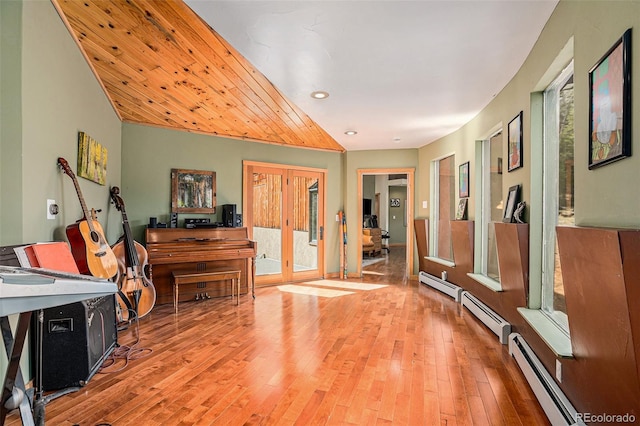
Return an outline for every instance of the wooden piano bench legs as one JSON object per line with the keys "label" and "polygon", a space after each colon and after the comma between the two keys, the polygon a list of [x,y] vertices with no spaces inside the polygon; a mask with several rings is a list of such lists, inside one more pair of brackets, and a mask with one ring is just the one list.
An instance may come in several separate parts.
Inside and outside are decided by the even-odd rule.
{"label": "wooden piano bench legs", "polygon": [[231,292],[232,300],[236,295],[236,305],[239,305],[240,289],[240,279],[241,271],[237,270],[231,270],[227,271],[213,271],[191,272],[172,272],[173,284],[173,288],[174,310],[177,315],[179,295],[178,289],[181,284],[190,284],[204,282],[210,282],[232,280]]}

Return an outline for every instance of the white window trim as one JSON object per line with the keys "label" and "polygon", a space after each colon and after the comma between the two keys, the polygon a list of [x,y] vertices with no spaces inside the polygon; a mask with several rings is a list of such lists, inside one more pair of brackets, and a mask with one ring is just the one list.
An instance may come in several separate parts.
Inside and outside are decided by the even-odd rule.
{"label": "white window trim", "polygon": [[573,57],[573,36],[567,42],[536,86],[535,91],[531,93],[530,103],[531,136],[530,141],[531,175],[530,188],[531,207],[529,211],[530,221],[529,294],[527,308],[518,308],[519,312],[531,327],[556,354],[563,357],[572,356],[571,343],[569,333],[564,330],[542,310],[542,234],[543,202],[543,147],[544,107],[543,92],[571,61]]}
{"label": "white window trim", "polygon": [[481,284],[487,287],[491,290],[495,292],[502,292],[503,290],[500,282],[494,280],[490,278],[483,274],[469,273],[468,272],[467,276]]}
{"label": "white window trim", "polygon": [[491,221],[490,214],[491,209],[490,190],[490,181],[487,177],[486,171],[490,169],[490,139],[502,131],[502,122],[494,127],[486,138],[477,141],[476,148],[476,163],[482,166],[477,168],[475,178],[480,184],[476,186],[476,199],[481,201],[476,204],[475,217],[480,226],[476,226],[475,237],[475,252],[480,254],[474,258],[474,272],[466,275],[493,291],[498,292],[503,291],[501,283],[487,276],[488,248],[488,225]]}
{"label": "white window trim", "polygon": [[455,266],[455,264],[447,259],[443,259],[438,256],[438,234],[439,212],[439,164],[440,160],[456,155],[454,151],[436,158],[431,161],[430,170],[431,175],[430,184],[430,209],[429,232],[429,246],[427,259],[440,263],[447,266]]}
{"label": "white window trim", "polygon": [[537,309],[517,308],[519,313],[541,338],[552,350],[557,357],[568,358],[573,357],[571,342],[569,334],[547,315],[544,311]]}
{"label": "white window trim", "polygon": [[[558,211],[558,149],[559,127],[557,109],[559,90],[573,73],[573,62],[572,60],[544,91],[544,110],[543,114],[544,124],[543,165],[543,212],[542,227],[543,231],[542,242],[542,283],[541,294],[542,298],[541,311],[552,321],[565,332],[569,332],[568,318],[565,313],[553,310],[555,262],[554,257],[555,253],[556,231]],[[554,142],[554,149],[546,149],[550,142]],[[554,121],[548,121],[551,115]],[[549,108],[554,110],[549,114]]]}
{"label": "white window trim", "polygon": [[445,266],[451,267],[455,267],[455,263],[438,257],[426,256],[425,255],[425,259],[426,259],[433,262],[441,264]]}

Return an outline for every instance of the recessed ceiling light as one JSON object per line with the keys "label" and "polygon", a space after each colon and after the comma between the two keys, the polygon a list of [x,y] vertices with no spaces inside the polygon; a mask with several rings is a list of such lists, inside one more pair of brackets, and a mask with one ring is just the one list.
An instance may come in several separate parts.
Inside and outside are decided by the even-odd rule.
{"label": "recessed ceiling light", "polygon": [[315,91],[311,93],[311,97],[315,98],[316,99],[324,99],[328,97],[329,97],[329,93],[325,91]]}
{"label": "recessed ceiling light", "polygon": [[357,131],[351,130],[347,130],[349,131],[345,131],[345,134],[350,136],[352,135],[356,135],[357,133]]}

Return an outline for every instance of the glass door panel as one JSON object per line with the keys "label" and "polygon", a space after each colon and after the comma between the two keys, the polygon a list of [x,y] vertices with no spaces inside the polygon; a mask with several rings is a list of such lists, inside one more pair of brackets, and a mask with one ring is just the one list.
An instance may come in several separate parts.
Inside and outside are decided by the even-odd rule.
{"label": "glass door panel", "polygon": [[325,173],[321,171],[294,169],[285,166],[271,167],[263,163],[259,165],[244,165],[246,214],[243,219],[250,233],[250,238],[257,244],[256,273],[256,282],[257,286],[286,282],[320,278],[324,269],[323,257],[324,191]]}
{"label": "glass door panel", "polygon": [[292,257],[292,279],[301,279],[319,276],[319,248],[322,244],[323,231],[320,213],[323,205],[321,194],[323,190],[319,173],[297,171],[293,169],[290,181],[292,184],[290,188],[292,201],[291,207]]}
{"label": "glass door panel", "polygon": [[275,276],[279,279],[282,275],[283,271],[282,265],[283,239],[282,213],[283,199],[282,174],[255,170],[252,174],[252,238],[257,244],[256,277],[267,276]]}

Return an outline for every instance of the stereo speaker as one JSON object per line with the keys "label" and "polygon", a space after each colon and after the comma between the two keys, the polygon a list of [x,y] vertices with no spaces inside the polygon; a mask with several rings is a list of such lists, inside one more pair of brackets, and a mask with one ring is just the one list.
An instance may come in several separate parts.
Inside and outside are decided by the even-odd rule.
{"label": "stereo speaker", "polygon": [[236,213],[236,219],[235,221],[236,225],[234,226],[239,227],[243,227],[242,218],[242,214],[238,213]]}
{"label": "stereo speaker", "polygon": [[178,214],[176,213],[171,213],[170,220],[170,227],[173,228],[177,228],[178,224]]}
{"label": "stereo speaker", "polygon": [[236,227],[237,220],[236,213],[236,204],[223,204],[222,207],[222,217],[223,215],[222,221],[225,227]]}
{"label": "stereo speaker", "polygon": [[[43,310],[44,314],[42,325],[42,387],[44,391],[55,390],[86,385],[103,363],[104,359],[110,355],[117,343],[117,327],[114,295],[111,295],[60,306]],[[39,335],[37,329],[34,333],[34,338]]]}

